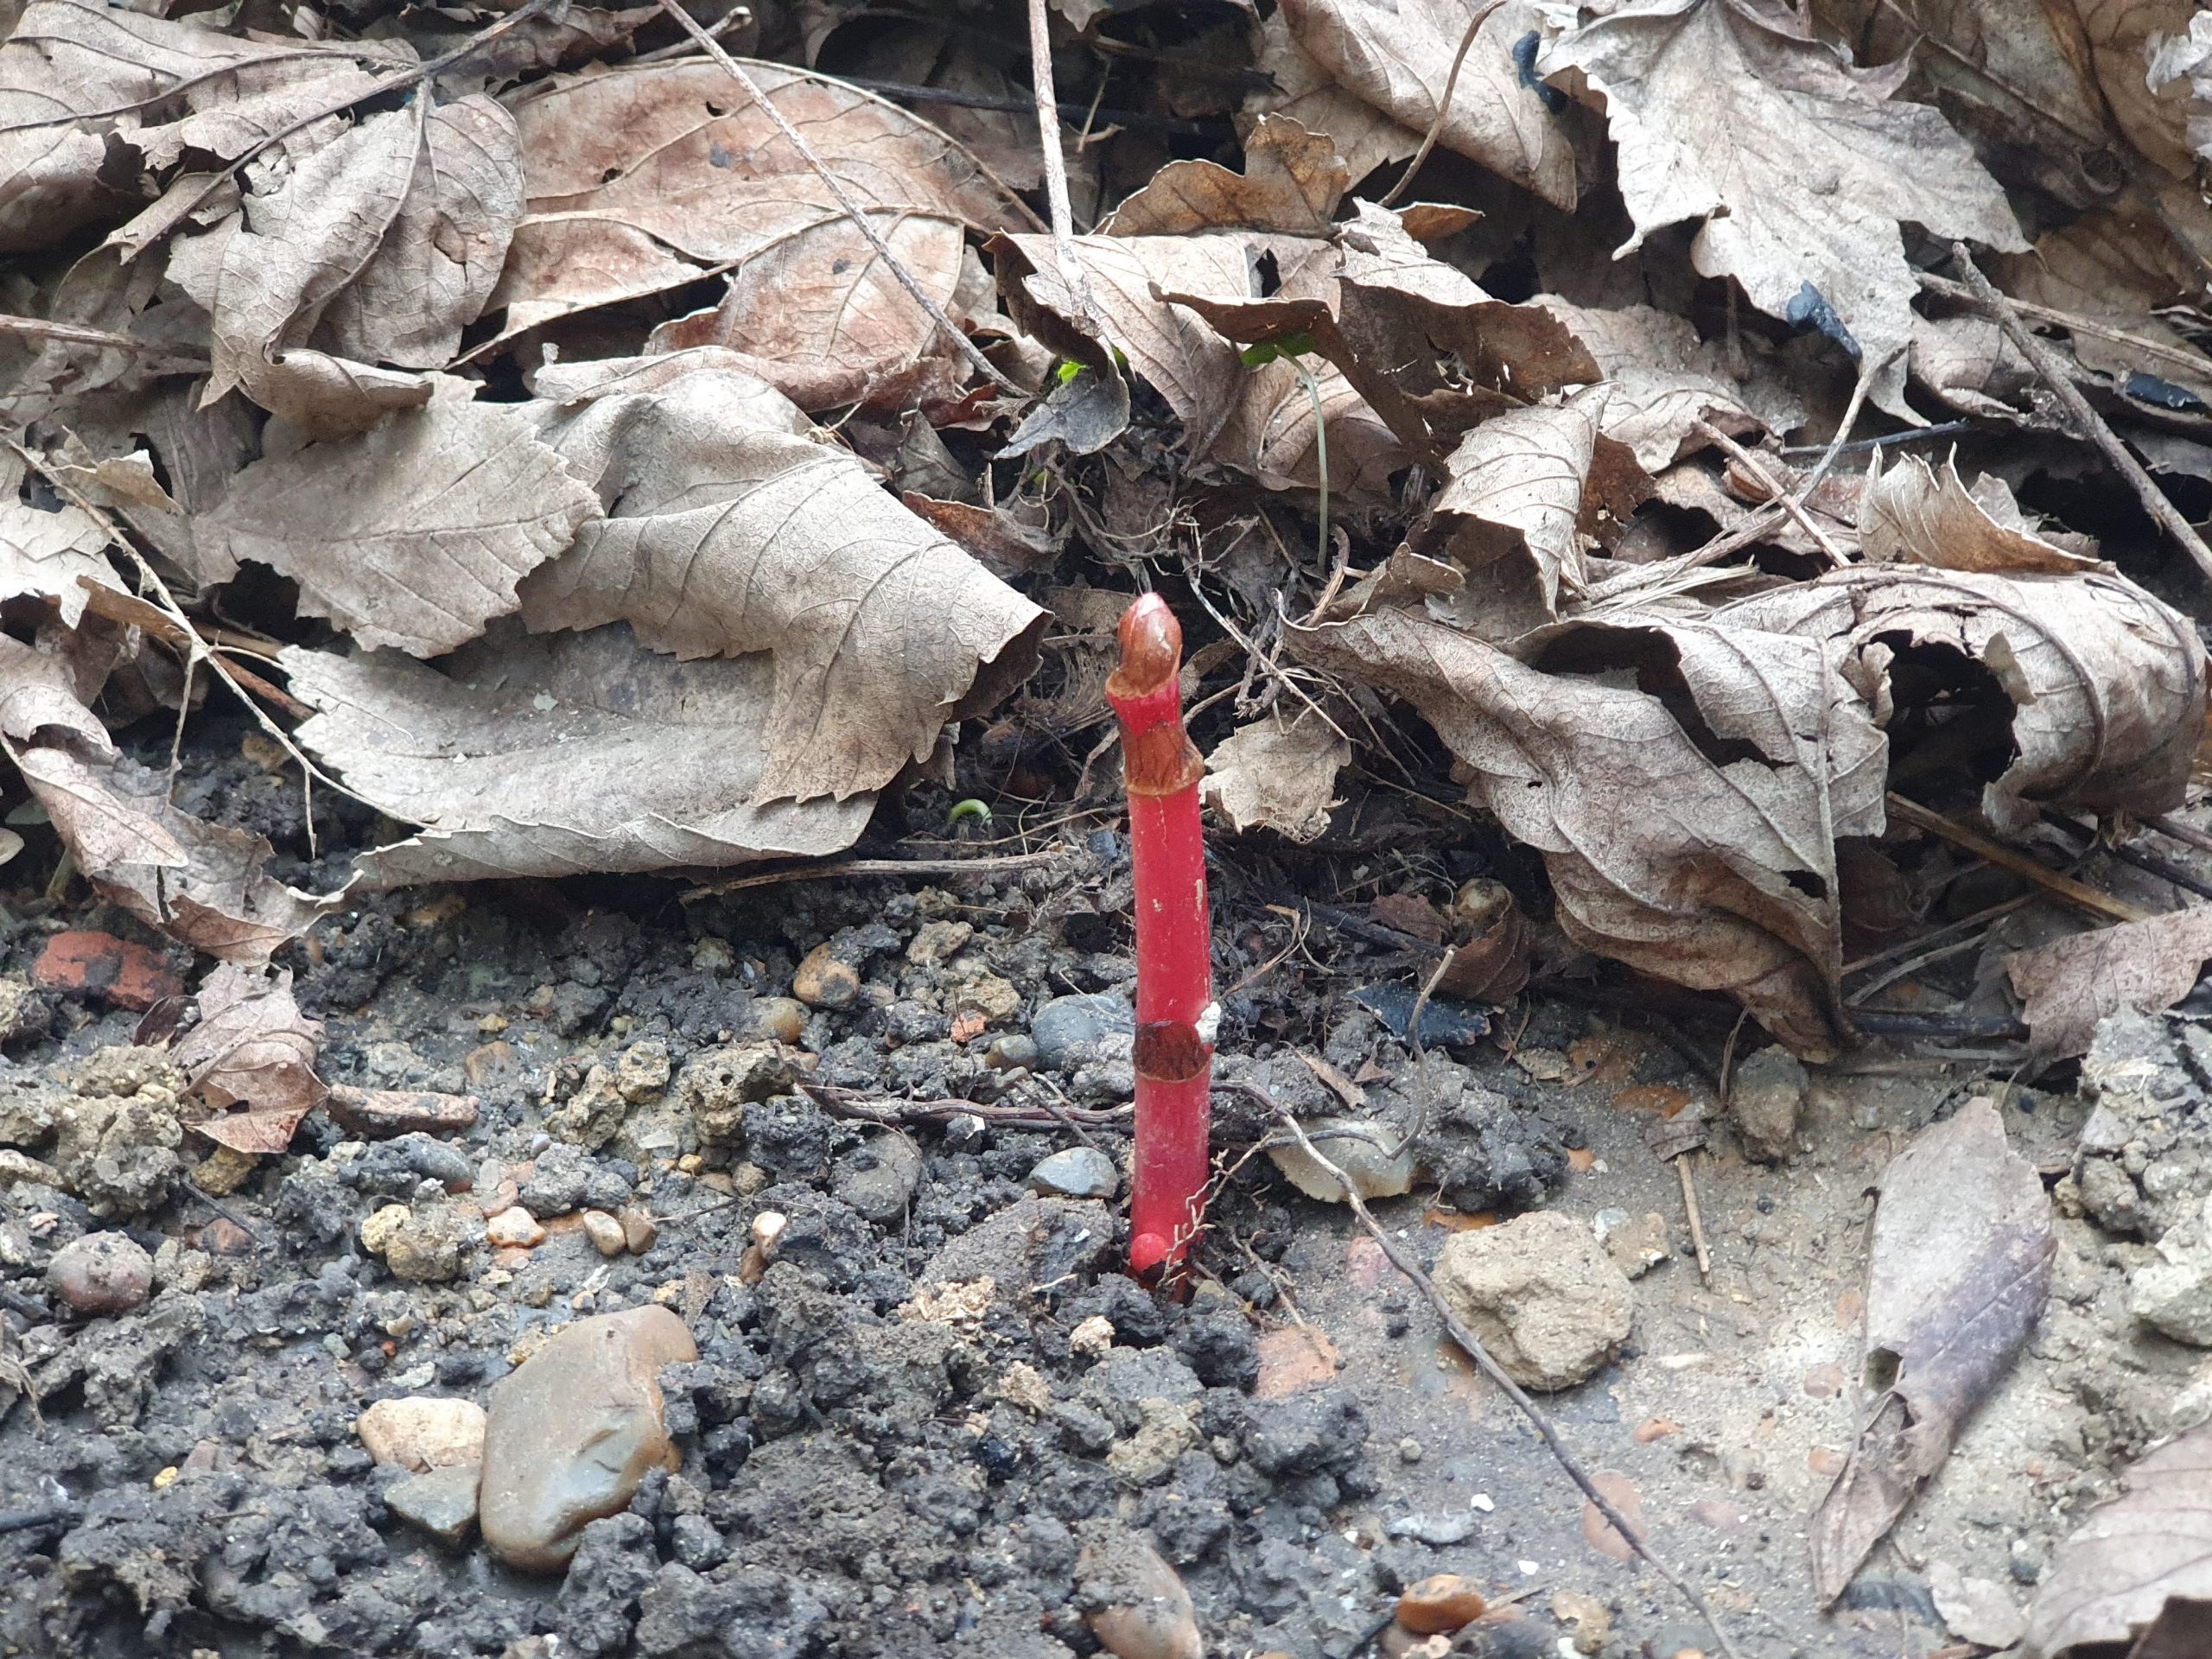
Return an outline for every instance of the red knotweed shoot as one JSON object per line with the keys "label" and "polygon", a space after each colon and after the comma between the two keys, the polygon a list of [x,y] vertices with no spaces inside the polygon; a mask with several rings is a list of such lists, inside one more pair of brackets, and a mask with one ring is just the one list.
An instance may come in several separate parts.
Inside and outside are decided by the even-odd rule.
{"label": "red knotweed shoot", "polygon": [[1164,599],[1147,594],[1128,607],[1119,623],[1120,664],[1105,689],[1121,725],[1135,887],[1136,964],[1135,1140],[1130,1260],[1133,1273],[1147,1276],[1183,1258],[1201,1224],[1210,1169],[1208,1146],[1211,1068],[1219,1010],[1212,998],[1209,924],[1198,791],[1204,766],[1184,727],[1179,674],[1182,645],[1179,626]]}

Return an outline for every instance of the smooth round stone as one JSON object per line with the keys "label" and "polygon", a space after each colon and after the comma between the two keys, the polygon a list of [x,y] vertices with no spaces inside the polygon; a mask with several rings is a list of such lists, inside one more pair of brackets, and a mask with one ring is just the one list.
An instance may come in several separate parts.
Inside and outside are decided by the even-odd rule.
{"label": "smooth round stone", "polygon": [[154,1259],[144,1249],[122,1232],[97,1232],[82,1236],[54,1253],[46,1274],[48,1286],[75,1311],[91,1315],[114,1315],[131,1312],[144,1305],[150,1295]]}
{"label": "smooth round stone", "polygon": [[666,1431],[658,1373],[666,1365],[696,1360],[697,1347],[682,1320],[666,1306],[650,1306],[580,1320],[562,1331],[490,1390],[479,1519],[486,1543],[498,1558],[518,1569],[554,1573],[564,1570],[588,1522],[624,1510],[649,1469],[677,1467],[678,1458]]}
{"label": "smooth round stone", "polygon": [[1135,1034],[1135,1022],[1134,1007],[1118,993],[1103,992],[1062,995],[1041,1006],[1030,1023],[1030,1034],[1037,1048],[1039,1063],[1046,1069],[1062,1070],[1075,1049],[1116,1034]]}
{"label": "smooth round stone", "polygon": [[1031,1192],[1079,1198],[1112,1198],[1119,1188],[1119,1173],[1112,1159],[1099,1148],[1081,1145],[1049,1154],[1032,1169],[1026,1182]]}

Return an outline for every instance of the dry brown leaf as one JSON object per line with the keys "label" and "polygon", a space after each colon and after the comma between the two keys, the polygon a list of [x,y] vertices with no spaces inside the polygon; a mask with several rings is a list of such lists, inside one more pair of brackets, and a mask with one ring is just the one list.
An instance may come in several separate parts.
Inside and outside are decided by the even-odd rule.
{"label": "dry brown leaf", "polygon": [[107,134],[131,137],[142,127],[140,111],[178,95],[189,112],[219,108],[275,95],[316,73],[340,73],[350,61],[390,64],[412,57],[404,48],[378,42],[339,47],[230,35],[194,22],[166,20],[85,0],[32,0],[0,48],[0,125],[16,130],[0,132],[0,251],[13,252],[58,245],[90,222],[129,213],[137,204],[109,164]]}
{"label": "dry brown leaf", "polygon": [[[898,403],[925,368],[954,350],[879,261],[813,170],[718,65],[680,62],[550,81],[531,89],[515,104],[529,201],[493,305],[505,307],[509,335],[587,309],[664,291],[729,269],[734,296],[713,343],[744,352],[778,388],[810,409],[880,397]],[[942,304],[963,290],[966,230],[1001,230],[1034,221],[982,164],[944,134],[899,107],[851,87],[774,63],[748,62],[745,67],[863,207],[904,267]]]}
{"label": "dry brown leaf", "polygon": [[1824,1605],[1840,1596],[1871,1549],[1946,1460],[1972,1412],[2005,1372],[2042,1313],[2056,1244],[2050,1200],[2032,1162],[2010,1148],[1999,1115],[1988,1099],[1977,1096],[1950,1118],[1922,1130],[1882,1173],[1870,1244],[1866,1295],[1866,1369],[1870,1385],[1881,1389],[1843,1469],[1813,1517],[1815,1591]]}
{"label": "dry brown leaf", "polygon": [[798,804],[771,799],[764,789],[768,716],[776,695],[776,669],[766,654],[688,663],[644,648],[624,626],[531,639],[509,622],[448,658],[442,671],[386,653],[351,659],[290,647],[283,656],[292,692],[319,711],[298,729],[299,741],[388,814],[426,826],[413,838],[357,856],[356,868],[370,885],[725,866],[770,856],[821,856],[848,848],[866,826],[874,802],[868,794]]}
{"label": "dry brown leaf", "polygon": [[2187,144],[2198,163],[2212,163],[2212,14],[2199,8],[2190,19],[2187,34],[2171,33],[2152,50],[2145,78],[2147,88],[2170,97],[2184,87],[2188,99],[2185,134]]}
{"label": "dry brown leaf", "polygon": [[2193,181],[2196,168],[2187,131],[2190,88],[2159,78],[2152,68],[2152,51],[2164,41],[2186,35],[2202,14],[2199,0],[2071,0],[2089,49],[2089,67],[2111,121],[2138,154],[2177,180]]}
{"label": "dry brown leaf", "polygon": [[272,850],[265,837],[199,820],[170,804],[166,774],[95,750],[92,760],[69,746],[44,745],[16,750],[16,765],[84,873],[103,897],[179,941],[227,961],[257,964],[342,902],[342,893],[320,897],[289,887],[264,873]]}
{"label": "dry brown leaf", "polygon": [[1244,108],[1250,116],[1280,115],[1294,120],[1312,133],[1327,134],[1346,164],[1349,180],[1355,185],[1379,167],[1411,156],[1419,148],[1422,136],[1339,86],[1332,74],[1313,58],[1297,41],[1285,10],[1278,7],[1260,28],[1255,68],[1272,81],[1272,90],[1256,90],[1246,97]]}
{"label": "dry brown leaf", "polygon": [[[2019,1659],[2058,1659],[2069,1653],[2120,1651],[2175,1602],[2212,1600],[2212,1427],[2198,1427],[2149,1452],[2125,1471],[2120,1492],[2092,1510],[2062,1545],[2037,1586]],[[2192,1649],[2174,1647],[2156,1657],[2188,1655]]]}
{"label": "dry brown leaf", "polygon": [[323,1100],[327,1092],[313,1071],[321,1031],[321,1024],[302,1015],[294,997],[289,969],[268,972],[225,963],[212,971],[196,992],[200,1021],[175,1044],[173,1058],[188,1076],[191,1091],[210,1111],[189,1119],[190,1126],[222,1146],[246,1154],[276,1154],[285,1150],[298,1123]]}
{"label": "dry brown leaf", "polygon": [[1407,537],[1408,550],[1425,557],[1449,556],[1471,575],[1450,618],[1501,645],[1558,618],[1561,592],[1579,590],[1584,577],[1583,543],[1600,527],[1623,522],[1650,486],[1626,448],[1603,437],[1599,427],[1611,388],[1588,387],[1568,400],[1501,414],[1469,432],[1450,458],[1446,482],[1433,501],[1427,519]]}
{"label": "dry brown leaf", "polygon": [[1507,833],[1545,855],[1564,929],[1577,943],[1674,982],[1734,994],[1778,1038],[1808,1057],[1834,1053],[1846,1029],[1836,990],[1840,958],[1834,839],[1879,829],[1885,741],[1818,642],[1694,623],[1565,624],[1529,643],[1527,664],[1426,616],[1389,609],[1291,635],[1300,656],[1410,701],[1473,775],[1469,799],[1494,813]]}
{"label": "dry brown leaf", "polygon": [[1844,569],[1809,582],[1738,601],[1714,613],[1718,624],[1848,640],[1854,661],[1847,671],[1871,702],[1888,707],[1890,663],[1908,646],[1940,671],[1985,670],[2012,709],[1984,772],[1983,814],[2003,830],[2025,828],[2044,804],[2150,816],[2180,805],[2206,709],[2206,653],[2193,625],[2125,578],[2112,575],[2006,575],[1893,566]]}
{"label": "dry brown leaf", "polygon": [[1012,505],[988,505],[962,501],[945,501],[906,490],[899,497],[902,505],[965,550],[995,576],[1003,579],[1039,574],[1052,568],[1065,543],[1065,532],[1053,533],[1042,506],[1024,513]]}
{"label": "dry brown leaf", "polygon": [[1993,320],[1969,317],[1934,320],[1916,316],[1908,361],[1911,378],[1950,407],[1967,415],[1988,417],[2017,425],[2052,427],[2056,423],[2037,406],[2044,390],[2037,372]]}
{"label": "dry brown leaf", "polygon": [[1071,239],[1083,283],[1080,289],[1060,271],[1051,237],[1026,235],[995,238],[988,247],[997,262],[1001,290],[1015,321],[1066,356],[1107,370],[1116,352],[1166,401],[1183,425],[1192,453],[1203,453],[1219,433],[1244,388],[1238,352],[1191,308],[1164,296],[1204,295],[1240,301],[1251,292],[1253,262],[1264,252],[1289,265],[1321,247],[1319,242],[1231,231],[1172,236],[1084,236]]}
{"label": "dry brown leaf", "polygon": [[[350,98],[359,99],[372,90],[379,77],[360,64],[328,58],[299,67],[277,66],[295,54],[279,54],[257,78],[264,84],[233,97],[221,96],[232,77],[221,76],[207,83],[207,91],[184,116],[132,130],[129,139],[148,168],[161,173],[178,165],[189,152],[206,152],[227,162],[244,156],[290,126]],[[344,118],[333,116],[315,123],[287,142],[302,154],[319,147],[344,129]],[[193,188],[194,194],[208,181],[203,175]]]}
{"label": "dry brown leaf", "polygon": [[2086,1053],[2099,1020],[2122,1009],[2150,1014],[2171,1007],[2190,993],[2212,955],[2212,906],[2193,906],[2180,911],[2062,938],[2033,949],[2012,952],[2003,961],[2013,990],[2025,1003],[2024,1016],[2038,1053],[2053,1059]]}
{"label": "dry brown leaf", "polygon": [[[1796,31],[1779,10],[1755,10],[1748,0],[1636,0],[1554,41],[1538,63],[1541,74],[1575,69],[1602,98],[1619,155],[1619,186],[1637,227],[1630,248],[1666,225],[1701,221],[1691,253],[1701,274],[1733,276],[1762,311],[1834,335],[1870,374],[1910,341],[1916,283],[1905,258],[1899,219],[2005,251],[2025,247],[2000,188],[1936,111],[1893,98],[1909,60],[1873,71],[1846,67],[1827,46]],[[1902,397],[1902,362],[1875,382],[1875,395],[1891,405]]]}
{"label": "dry brown leaf", "polygon": [[1313,132],[1287,116],[1268,116],[1257,122],[1244,138],[1245,171],[1240,175],[1208,160],[1173,161],[1124,200],[1100,230],[1117,237],[1173,235],[1231,227],[1273,231],[1319,238],[1331,236],[1335,209],[1351,181],[1329,135]]}
{"label": "dry brown leaf", "polygon": [[[1434,124],[1451,67],[1475,10],[1471,0],[1402,0],[1387,6],[1363,0],[1284,0],[1281,9],[1299,44],[1346,89],[1418,134]],[[1516,51],[1524,36],[1544,32],[1541,9],[1530,0],[1506,0],[1481,25],[1465,61],[1437,142],[1570,211],[1578,199],[1572,137],[1546,105],[1543,90],[1525,75]]]}
{"label": "dry brown leaf", "polygon": [[1396,436],[1332,363],[1315,360],[1306,365],[1314,382],[1311,390],[1294,365],[1279,359],[1245,372],[1237,401],[1207,453],[1247,473],[1267,488],[1317,490],[1321,481],[1320,445],[1316,442],[1316,397],[1325,427],[1331,499],[1378,506],[1392,499],[1392,476],[1409,465],[1411,458]]}
{"label": "dry brown leaf", "polygon": [[64,502],[54,512],[35,504],[22,494],[28,468],[11,452],[0,452],[0,601],[33,595],[55,601],[60,623],[73,628],[83,613],[86,595],[79,579],[114,586],[114,577],[105,556],[107,537],[95,519],[78,506]]}
{"label": "dry brown leaf", "polygon": [[1207,756],[1203,790],[1204,801],[1237,834],[1261,828],[1278,831],[1296,842],[1310,842],[1327,830],[1337,774],[1352,758],[1350,742],[1312,710],[1306,710],[1290,721],[1272,715],[1238,728]]}
{"label": "dry brown leaf", "polygon": [[1884,473],[1877,453],[1859,514],[1861,544],[1868,562],[1908,561],[1955,570],[1998,574],[2110,569],[2093,556],[2057,545],[2029,528],[2001,480],[1984,474],[1971,493],[1958,476],[1955,459],[1946,459],[1940,474],[1917,456],[1907,456]]}
{"label": "dry brown leaf", "polygon": [[268,457],[245,468],[221,500],[194,520],[194,572],[203,582],[228,581],[245,560],[265,564],[298,582],[302,612],[328,617],[365,646],[392,646],[422,657],[438,655],[480,634],[486,620],[518,608],[517,582],[570,543],[578,528],[599,513],[594,494],[515,407],[471,401],[469,384],[446,378],[428,407],[397,413],[366,434]]}
{"label": "dry brown leaf", "polygon": [[1581,307],[1549,295],[1538,295],[1531,302],[1560,318],[1589,353],[1611,389],[1600,427],[1605,435],[1630,447],[1646,472],[1656,474],[1711,442],[1695,427],[1704,418],[1733,437],[1764,431],[1783,435],[1806,420],[1802,404],[1777,378],[1753,372],[1739,383],[1728,374],[1726,346],[1720,341],[1700,341],[1691,321],[1643,304],[1606,309]]}
{"label": "dry brown leaf", "polygon": [[498,281],[524,201],[523,167],[513,116],[487,96],[474,95],[436,105],[425,118],[404,198],[374,254],[328,305],[322,320],[338,356],[417,370],[443,368],[458,351],[462,327],[480,314]]}
{"label": "dry brown leaf", "polygon": [[766,384],[708,350],[669,357],[616,359],[541,372],[530,415],[575,475],[595,481],[610,514],[586,526],[568,552],[535,574],[522,588],[523,614],[533,632],[629,621],[645,645],[683,657],[763,655],[772,659],[773,702],[761,712],[759,798],[848,797],[883,787],[909,762],[927,757],[946,721],[995,701],[1031,671],[1046,615],[884,492],[849,450],[810,436],[804,415]]}
{"label": "dry brown leaf", "polygon": [[88,707],[100,689],[85,672],[79,655],[71,652],[66,631],[48,628],[29,644],[0,632],[0,742],[28,743],[72,734],[98,757],[111,757],[115,751],[104,727]]}

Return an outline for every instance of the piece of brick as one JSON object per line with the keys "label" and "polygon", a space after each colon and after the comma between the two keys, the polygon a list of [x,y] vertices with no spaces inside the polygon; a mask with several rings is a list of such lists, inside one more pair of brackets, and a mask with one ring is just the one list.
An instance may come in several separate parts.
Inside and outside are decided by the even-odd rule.
{"label": "piece of brick", "polygon": [[159,951],[96,931],[68,931],[52,935],[31,969],[33,980],[42,988],[74,997],[101,1001],[133,1011],[145,1011],[164,998],[182,995],[182,981]]}

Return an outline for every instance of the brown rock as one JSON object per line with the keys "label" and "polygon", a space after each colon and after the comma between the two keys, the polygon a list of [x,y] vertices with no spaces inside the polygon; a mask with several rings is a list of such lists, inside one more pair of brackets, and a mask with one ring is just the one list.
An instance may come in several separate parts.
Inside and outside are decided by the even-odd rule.
{"label": "brown rock", "polygon": [[756,1000],[751,1007],[752,1031],[754,1035],[795,1046],[802,1037],[808,1015],[807,1007],[792,997],[768,997]]}
{"label": "brown rock", "polygon": [[474,1465],[442,1467],[396,1484],[385,1492],[385,1502],[391,1513],[431,1534],[450,1547],[462,1544],[478,1516],[480,1471]]}
{"label": "brown rock", "polygon": [[601,1211],[585,1211],[582,1217],[583,1230],[594,1247],[604,1256],[612,1257],[623,1254],[627,1249],[627,1240],[622,1225],[614,1217]]}
{"label": "brown rock", "polygon": [[542,1242],[545,1235],[545,1229],[527,1210],[516,1204],[490,1217],[486,1225],[486,1242],[495,1248],[531,1248]]}
{"label": "brown rock", "polygon": [[[1586,1542],[1595,1550],[1616,1560],[1627,1561],[1634,1556],[1634,1548],[1594,1505],[1586,1500],[1582,1511],[1582,1532]],[[1640,1491],[1626,1475],[1616,1471],[1599,1471],[1591,1476],[1592,1483],[1639,1534],[1643,1529]]]}
{"label": "brown rock", "polygon": [[644,1209],[635,1206],[626,1206],[617,1212],[617,1219],[620,1223],[628,1249],[634,1254],[642,1254],[652,1249],[658,1238],[658,1226],[652,1217]]}
{"label": "brown rock", "polygon": [[826,943],[813,949],[800,963],[794,975],[792,991],[798,1001],[814,1007],[842,1007],[851,1003],[859,994],[860,980],[856,968],[833,954],[831,944]]}
{"label": "brown rock", "polygon": [[1395,1612],[1396,1623],[1416,1635],[1449,1634],[1471,1623],[1484,1612],[1487,1603],[1471,1581],[1457,1574],[1437,1574],[1423,1580],[1408,1587],[1399,1599]]}
{"label": "brown rock", "polygon": [[[366,1089],[341,1084],[332,1086],[324,1104],[330,1117],[350,1133],[368,1139],[390,1138],[416,1131],[436,1135],[458,1133],[474,1125],[479,1111],[474,1096],[416,1090]],[[471,1081],[481,1084],[472,1067]]]}
{"label": "brown rock", "polygon": [[1191,1598],[1179,1576],[1141,1535],[1117,1521],[1097,1519],[1080,1523],[1077,1533],[1084,1543],[1076,1570],[1077,1599],[1092,1634],[1118,1659],[1202,1659],[1202,1646]]}
{"label": "brown rock", "polygon": [[482,1462],[486,1431],[486,1413],[472,1401],[416,1395],[382,1400],[371,1404],[357,1420],[357,1433],[365,1448],[377,1464],[405,1468],[418,1473],[438,1468],[475,1465]]}
{"label": "brown rock", "polygon": [[548,1573],[561,1571],[573,1554],[585,1524],[624,1509],[649,1468],[675,1466],[676,1456],[666,1433],[657,1374],[664,1365],[696,1359],[698,1351],[683,1321],[664,1306],[652,1306],[581,1320],[559,1332],[492,1389],[480,1499],[480,1525],[487,1547],[511,1567]]}
{"label": "brown rock", "polygon": [[86,1235],[55,1252],[47,1268],[47,1284],[73,1309],[86,1314],[111,1315],[131,1312],[144,1305],[150,1295],[153,1275],[153,1256],[127,1236],[115,1231]]}
{"label": "brown rock", "polygon": [[1457,1233],[1446,1242],[1434,1276],[1440,1291],[1507,1373],[1525,1388],[1555,1391],[1581,1382],[1608,1359],[1631,1329],[1632,1290],[1626,1276],[1581,1221],[1555,1211],[1535,1211],[1490,1229]]}

